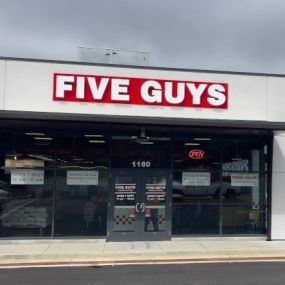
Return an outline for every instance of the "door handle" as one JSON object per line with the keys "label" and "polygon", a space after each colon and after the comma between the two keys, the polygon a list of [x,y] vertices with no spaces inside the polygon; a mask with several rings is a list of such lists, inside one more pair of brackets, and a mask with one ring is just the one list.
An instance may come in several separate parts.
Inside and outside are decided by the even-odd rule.
{"label": "door handle", "polygon": [[146,212],[145,211],[145,203],[141,203],[141,207],[140,208],[142,213]]}
{"label": "door handle", "polygon": [[139,207],[141,206],[139,205],[141,204],[137,203],[136,202],[135,209],[137,213],[140,212]]}

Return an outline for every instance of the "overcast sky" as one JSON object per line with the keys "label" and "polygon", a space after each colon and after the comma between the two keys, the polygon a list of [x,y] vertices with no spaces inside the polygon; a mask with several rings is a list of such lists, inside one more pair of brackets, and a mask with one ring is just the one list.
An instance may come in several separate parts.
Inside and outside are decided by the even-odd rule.
{"label": "overcast sky", "polygon": [[150,65],[159,66],[252,72],[285,73],[285,0],[138,0],[5,0],[0,0],[0,56],[22,57],[64,60],[79,60],[78,46],[107,47],[120,49],[145,50],[150,52]]}

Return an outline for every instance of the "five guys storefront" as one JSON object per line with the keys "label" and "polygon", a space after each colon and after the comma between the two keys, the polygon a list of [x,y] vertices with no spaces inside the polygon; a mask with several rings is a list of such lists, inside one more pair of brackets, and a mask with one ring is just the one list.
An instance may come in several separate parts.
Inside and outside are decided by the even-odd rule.
{"label": "five guys storefront", "polygon": [[285,104],[280,92],[285,89],[285,77],[277,75],[200,71],[75,63],[1,58],[0,66],[0,238],[28,238],[103,237],[109,241],[158,240],[167,240],[174,236],[242,236],[263,235],[271,239],[284,239],[285,211],[282,206],[285,196],[282,190],[285,180],[284,154],[285,150],[285,112],[281,109]]}

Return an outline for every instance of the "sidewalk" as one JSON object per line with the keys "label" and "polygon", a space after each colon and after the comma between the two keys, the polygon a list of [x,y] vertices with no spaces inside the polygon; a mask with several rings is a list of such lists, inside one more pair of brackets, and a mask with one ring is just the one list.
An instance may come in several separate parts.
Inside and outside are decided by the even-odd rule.
{"label": "sidewalk", "polygon": [[201,238],[175,238],[171,241],[131,242],[105,242],[105,240],[92,239],[48,240],[16,240],[18,241],[4,240],[0,240],[0,266],[26,266],[37,265],[41,266],[46,265],[96,265],[119,264],[156,263],[189,262],[222,262],[261,260],[285,260],[285,241],[265,241],[265,237],[259,238],[241,237],[243,238]]}

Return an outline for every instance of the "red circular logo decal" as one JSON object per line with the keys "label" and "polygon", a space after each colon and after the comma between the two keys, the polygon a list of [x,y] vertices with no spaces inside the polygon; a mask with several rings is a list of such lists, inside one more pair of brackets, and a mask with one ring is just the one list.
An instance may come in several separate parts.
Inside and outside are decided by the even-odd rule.
{"label": "red circular logo decal", "polygon": [[205,152],[202,150],[198,149],[194,149],[189,152],[189,157],[192,159],[203,159],[204,157]]}

